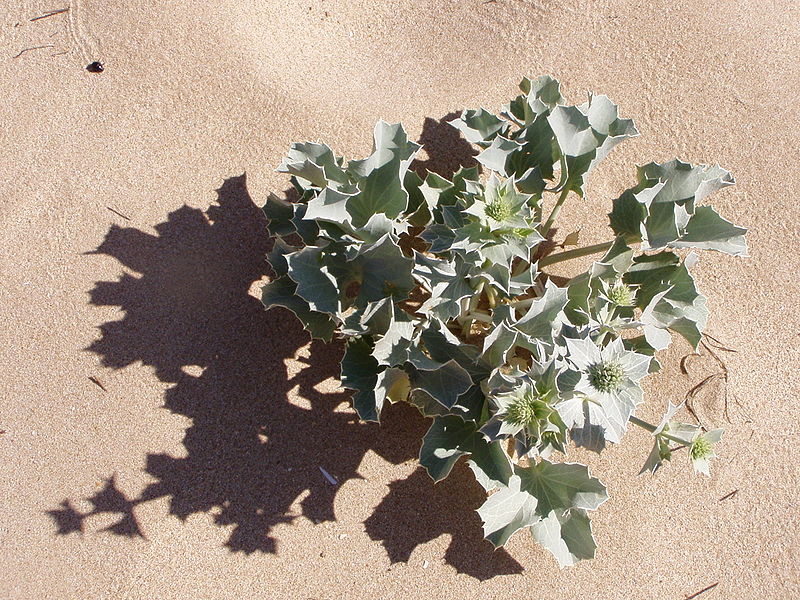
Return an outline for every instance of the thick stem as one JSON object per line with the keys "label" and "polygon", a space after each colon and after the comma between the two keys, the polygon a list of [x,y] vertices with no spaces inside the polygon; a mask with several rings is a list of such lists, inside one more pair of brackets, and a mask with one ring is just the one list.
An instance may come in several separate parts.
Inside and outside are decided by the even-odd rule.
{"label": "thick stem", "polygon": [[475,312],[485,285],[485,280],[481,279],[475,291],[475,293],[470,300],[468,307],[467,314],[462,324],[462,335],[468,339],[473,319],[469,315]]}
{"label": "thick stem", "polygon": [[656,426],[649,423],[638,418],[634,416],[629,416],[629,422],[650,432],[654,433],[656,429]]}
{"label": "thick stem", "polygon": [[542,267],[572,259],[607,251],[613,246],[614,240],[602,243],[574,249],[550,255],[539,260],[538,266]]}
{"label": "thick stem", "polygon": [[550,230],[562,207],[570,191],[570,188],[564,188],[557,200],[555,205],[546,222],[541,226],[540,232],[543,237],[547,238]]}
{"label": "thick stem", "polygon": [[477,311],[470,312],[465,315],[465,317],[471,320],[479,321],[490,324],[493,322],[490,315],[481,311],[475,310]]}
{"label": "thick stem", "polygon": [[[634,416],[629,416],[629,422],[646,430],[653,434],[657,427]],[[677,443],[683,446],[687,445],[686,441],[668,434],[661,430],[657,435],[669,440]]]}
{"label": "thick stem", "polygon": [[530,266],[530,262],[524,260],[520,260],[517,264],[512,271],[512,278],[520,274],[526,270]]}
{"label": "thick stem", "polygon": [[535,301],[539,298],[529,298],[521,300],[512,301],[507,303],[512,307],[518,310],[528,307]]}
{"label": "thick stem", "polygon": [[497,304],[497,294],[493,287],[490,285],[485,288],[487,295],[488,301],[490,308],[494,309]]}

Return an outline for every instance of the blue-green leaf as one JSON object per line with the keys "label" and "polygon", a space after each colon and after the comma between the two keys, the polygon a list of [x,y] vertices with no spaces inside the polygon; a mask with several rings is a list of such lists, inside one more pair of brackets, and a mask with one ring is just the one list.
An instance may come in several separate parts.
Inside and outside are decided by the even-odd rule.
{"label": "blue-green leaf", "polygon": [[337,317],[341,312],[341,304],[338,283],[325,259],[322,247],[308,246],[298,251],[285,256],[288,263],[288,276],[297,283],[297,294],[307,301],[312,310],[327,313]]}
{"label": "blue-green leaf", "polygon": [[521,479],[517,474],[510,477],[507,487],[503,486],[491,495],[477,511],[483,522],[484,537],[496,547],[504,546],[511,536],[522,528],[531,526],[541,518],[536,511],[538,500],[535,496],[525,490],[521,489],[522,483]]}
{"label": "blue-green leaf", "polygon": [[412,389],[425,392],[445,408],[449,410],[457,403],[459,396],[468,390],[472,385],[472,381],[469,375],[456,361],[451,359],[446,363],[438,365],[431,369],[414,368],[410,376]]}
{"label": "blue-green leaf", "polygon": [[364,226],[373,215],[380,213],[391,219],[398,217],[408,206],[409,195],[403,186],[404,177],[420,146],[408,140],[406,133],[400,124],[391,124],[381,121],[375,126],[373,154],[362,161],[350,161],[347,168],[359,178],[358,185],[359,192],[348,199],[347,210],[352,218],[353,226],[357,228]]}
{"label": "blue-green leaf", "polygon": [[540,521],[534,524],[531,529],[533,537],[537,542],[553,554],[561,567],[572,566],[581,560],[594,558],[597,547],[592,534],[590,521],[585,511],[578,509],[573,509],[564,514],[553,510]]}
{"label": "blue-green leaf", "polygon": [[475,110],[464,110],[459,118],[449,122],[452,126],[461,131],[465,138],[471,143],[484,146],[488,145],[498,134],[503,135],[509,127],[508,123],[482,108]]}
{"label": "blue-green leaf", "polygon": [[276,306],[281,306],[290,310],[294,313],[313,337],[329,342],[332,338],[336,324],[330,315],[312,310],[309,306],[297,293],[297,284],[286,276],[282,276],[262,287],[262,301],[267,309]]}
{"label": "blue-green leaf", "polygon": [[404,256],[402,251],[388,233],[374,243],[366,245],[359,251],[359,255],[352,262],[354,268],[358,273],[360,281],[360,290],[357,303],[362,304],[368,302],[377,301],[390,296],[396,301],[405,299],[415,286],[412,275],[413,260]]}

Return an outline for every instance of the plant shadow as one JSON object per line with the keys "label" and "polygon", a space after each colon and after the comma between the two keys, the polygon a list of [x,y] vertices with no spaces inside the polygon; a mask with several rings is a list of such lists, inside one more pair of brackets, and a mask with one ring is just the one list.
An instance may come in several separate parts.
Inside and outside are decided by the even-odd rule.
{"label": "plant shadow", "polygon": [[[88,348],[109,368],[121,368],[138,361],[154,368],[158,380],[171,384],[165,395],[164,408],[192,420],[183,440],[184,458],[155,452],[146,456],[145,470],[154,480],[137,497],[127,498],[110,475],[103,490],[88,499],[93,509],[81,512],[67,499],[49,513],[60,535],[87,531],[87,520],[98,514],[114,515],[118,520],[106,530],[126,537],[145,536],[134,510],[139,504],[167,497],[170,514],[184,520],[194,513],[212,513],[216,524],[234,527],[225,545],[233,552],[278,552],[273,527],[297,519],[295,504],[301,496],[300,514],[316,523],[335,520],[334,503],[339,485],[359,476],[358,468],[368,450],[394,465],[416,457],[427,423],[415,409],[403,404],[387,408],[382,425],[360,423],[352,409],[340,410],[349,400],[349,391],[320,392],[320,384],[338,376],[342,345],[311,342],[294,315],[283,309],[265,310],[260,301],[249,293],[252,284],[270,274],[265,256],[270,246],[264,217],[247,192],[245,175],[225,179],[215,204],[206,211],[183,206],[155,227],[156,236],[133,228],[112,227],[94,253],[113,257],[136,276],[124,272],[116,282],[99,281],[89,295],[92,305],[120,307],[125,317],[100,325],[101,337]],[[420,467],[409,478],[391,483],[389,493],[364,524],[370,537],[383,543],[391,562],[406,561],[415,547],[446,533],[453,539],[444,559],[458,570],[479,579],[523,571],[520,565],[502,550],[496,552],[481,536],[477,509],[483,492],[464,468],[456,469],[450,479],[435,486]],[[473,161],[473,151],[447,123],[454,113],[441,120],[426,119],[421,142],[428,146],[429,159],[414,167],[451,176],[458,166]],[[332,485],[319,467],[338,481]]]}

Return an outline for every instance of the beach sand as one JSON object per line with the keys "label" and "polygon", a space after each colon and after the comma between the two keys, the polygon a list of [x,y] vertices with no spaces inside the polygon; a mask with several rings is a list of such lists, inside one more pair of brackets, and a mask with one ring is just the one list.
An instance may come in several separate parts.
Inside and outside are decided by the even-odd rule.
{"label": "beach sand", "polygon": [[[800,418],[799,353],[800,143],[800,5],[797,1],[521,0],[442,2],[292,1],[144,2],[140,0],[11,0],[0,7],[0,192],[0,357],[0,598],[141,599],[535,598],[682,599],[718,582],[701,599],[781,599],[800,593]],[[618,147],[592,175],[586,200],[571,202],[563,212],[562,233],[591,218],[580,234],[587,243],[602,241],[610,199],[634,183],[635,165],[674,158],[721,165],[733,171],[738,183],[710,199],[723,215],[750,228],[748,260],[705,252],[695,274],[712,310],[708,331],[738,353],[722,353],[728,369],[728,414],[719,382],[703,389],[694,402],[704,423],[727,428],[710,478],[694,475],[684,453],[652,477],[636,475],[649,450],[648,433],[637,430],[599,456],[576,453],[607,486],[612,499],[593,514],[597,558],[561,572],[552,556],[521,532],[497,553],[483,540],[476,512],[484,494],[463,465],[436,487],[415,461],[425,420],[403,405],[388,409],[383,426],[359,424],[337,383],[339,346],[311,345],[289,312],[263,310],[257,294],[267,275],[262,206],[271,190],[281,195],[290,183],[274,170],[292,141],[322,140],[349,158],[368,154],[375,120],[403,121],[411,137],[426,143],[428,165],[446,173],[472,157],[443,119],[468,106],[496,110],[513,95],[522,76],[548,73],[559,79],[566,98],[578,103],[588,90],[609,95],[643,135]],[[642,418],[653,418],[718,367],[709,355],[693,359],[687,376],[678,367],[689,346],[678,341],[663,356],[664,371],[648,380]],[[103,61],[102,74],[84,70],[91,61]],[[33,21],[40,15],[69,5],[71,10]]]}

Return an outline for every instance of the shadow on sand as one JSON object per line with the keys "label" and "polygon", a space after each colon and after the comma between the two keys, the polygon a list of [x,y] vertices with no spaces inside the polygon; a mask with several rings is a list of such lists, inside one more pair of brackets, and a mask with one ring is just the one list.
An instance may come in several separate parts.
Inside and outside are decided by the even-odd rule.
{"label": "shadow on sand", "polygon": [[[103,336],[89,347],[110,368],[121,368],[138,361],[153,367],[160,381],[172,384],[165,396],[165,408],[192,420],[183,440],[187,456],[178,458],[165,454],[148,454],[145,470],[155,480],[136,498],[127,498],[117,487],[113,476],[107,477],[105,489],[88,499],[94,509],[80,513],[68,499],[50,513],[60,534],[85,531],[87,519],[103,512],[119,518],[108,530],[122,536],[144,536],[135,514],[137,504],[168,497],[171,514],[184,519],[195,513],[213,511],[217,524],[234,527],[226,544],[233,552],[277,552],[272,527],[295,519],[290,508],[302,495],[301,514],[315,522],[335,520],[334,502],[338,487],[325,480],[318,466],[335,475],[340,484],[359,475],[358,468],[366,452],[372,450],[393,465],[416,457],[427,422],[408,405],[396,405],[385,411],[382,426],[359,423],[352,410],[334,411],[349,400],[349,393],[320,393],[316,384],[338,375],[341,344],[311,343],[310,358],[297,358],[308,366],[290,377],[285,362],[308,344],[308,337],[292,314],[282,309],[265,310],[259,300],[248,294],[252,284],[270,273],[265,257],[269,247],[264,216],[249,197],[244,175],[227,179],[219,190],[217,204],[204,211],[183,206],[155,227],[157,235],[114,226],[94,253],[113,257],[136,276],[123,274],[117,282],[98,282],[91,292],[92,305],[121,307],[125,318],[99,326]],[[365,523],[367,534],[383,543],[391,562],[406,561],[416,546],[448,533],[453,538],[444,559],[459,571],[480,579],[523,571],[517,562],[482,539],[480,522],[475,510],[483,500],[483,492],[463,465],[436,487],[420,467],[410,477],[390,483],[390,491]],[[461,164],[474,164],[473,151],[446,122],[452,114],[439,121],[427,118],[420,142],[425,145],[430,159],[414,165],[418,171],[432,170],[449,177]],[[305,399],[305,409],[289,402],[289,392]]]}

